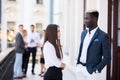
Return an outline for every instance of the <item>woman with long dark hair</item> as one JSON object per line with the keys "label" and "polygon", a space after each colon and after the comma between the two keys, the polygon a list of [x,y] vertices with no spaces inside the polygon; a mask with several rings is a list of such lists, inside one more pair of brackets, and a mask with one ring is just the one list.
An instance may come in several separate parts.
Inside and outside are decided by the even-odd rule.
{"label": "woman with long dark hair", "polygon": [[54,24],[51,24],[47,26],[46,32],[44,45],[43,50],[45,61],[45,66],[47,70],[44,76],[44,80],[62,80],[62,71],[65,67],[65,65],[62,61],[63,56],[61,47],[60,42],[60,29],[58,25]]}

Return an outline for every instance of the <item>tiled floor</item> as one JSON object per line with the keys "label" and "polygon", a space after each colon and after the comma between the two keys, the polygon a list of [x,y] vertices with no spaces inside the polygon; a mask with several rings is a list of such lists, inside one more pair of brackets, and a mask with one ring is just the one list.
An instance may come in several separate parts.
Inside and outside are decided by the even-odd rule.
{"label": "tiled floor", "polygon": [[[41,77],[38,75],[40,72],[40,64],[36,64],[35,69],[35,71],[36,75],[32,75],[31,72],[31,65],[32,67],[31,63],[29,63],[28,72],[27,73],[27,77],[22,79],[23,80],[43,80],[43,77]],[[64,71],[63,69],[63,80],[75,80],[75,76],[73,72],[71,72],[67,67]]]}
{"label": "tiled floor", "polygon": [[27,77],[22,79],[23,80],[43,80],[43,77],[41,77],[38,75],[40,72],[40,64],[36,64],[35,67],[35,75],[32,75],[31,73],[31,69],[32,65],[33,64],[29,63],[27,75]]}

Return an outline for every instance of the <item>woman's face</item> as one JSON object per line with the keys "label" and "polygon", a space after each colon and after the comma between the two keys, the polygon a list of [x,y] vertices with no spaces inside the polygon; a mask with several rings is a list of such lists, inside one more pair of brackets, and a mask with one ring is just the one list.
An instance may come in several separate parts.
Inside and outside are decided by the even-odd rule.
{"label": "woman's face", "polygon": [[45,37],[45,31],[43,29],[42,34],[42,36]]}
{"label": "woman's face", "polygon": [[23,37],[26,37],[27,36],[27,32],[25,31],[23,31]]}
{"label": "woman's face", "polygon": [[57,36],[59,40],[60,38],[60,27],[58,27],[57,30]]}

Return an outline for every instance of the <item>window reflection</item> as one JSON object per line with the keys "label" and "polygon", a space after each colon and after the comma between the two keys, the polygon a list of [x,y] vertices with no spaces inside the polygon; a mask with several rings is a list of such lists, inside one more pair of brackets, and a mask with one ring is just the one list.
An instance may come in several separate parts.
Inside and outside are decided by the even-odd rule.
{"label": "window reflection", "polygon": [[40,39],[42,36],[42,32],[43,24],[41,23],[36,23],[36,30],[40,35]]}
{"label": "window reflection", "polygon": [[43,4],[43,0],[36,0],[37,5],[38,4],[42,4],[41,5]]}
{"label": "window reflection", "polygon": [[14,47],[15,39],[15,31],[13,30],[7,30],[7,44],[8,42],[7,47],[10,47],[8,48],[13,47]]}

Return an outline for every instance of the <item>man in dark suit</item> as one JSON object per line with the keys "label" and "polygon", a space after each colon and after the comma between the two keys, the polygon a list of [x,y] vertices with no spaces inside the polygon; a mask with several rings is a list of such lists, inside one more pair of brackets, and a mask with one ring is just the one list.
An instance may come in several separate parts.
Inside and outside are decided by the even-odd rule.
{"label": "man in dark suit", "polygon": [[19,30],[16,36],[15,48],[16,58],[15,56],[14,70],[14,79],[22,79],[23,74],[22,73],[22,57],[25,50],[25,47],[23,37],[22,38],[23,25],[19,25],[18,29],[19,27]]}
{"label": "man in dark suit", "polygon": [[77,61],[77,80],[103,80],[103,78],[99,75],[102,75],[101,72],[104,67],[109,63],[110,63],[111,57],[110,40],[107,34],[98,27],[97,23],[99,15],[99,12],[95,10],[94,11],[90,11],[86,12],[84,20],[85,26],[88,28],[84,30],[81,35],[81,42],[79,51],[79,55]]}

